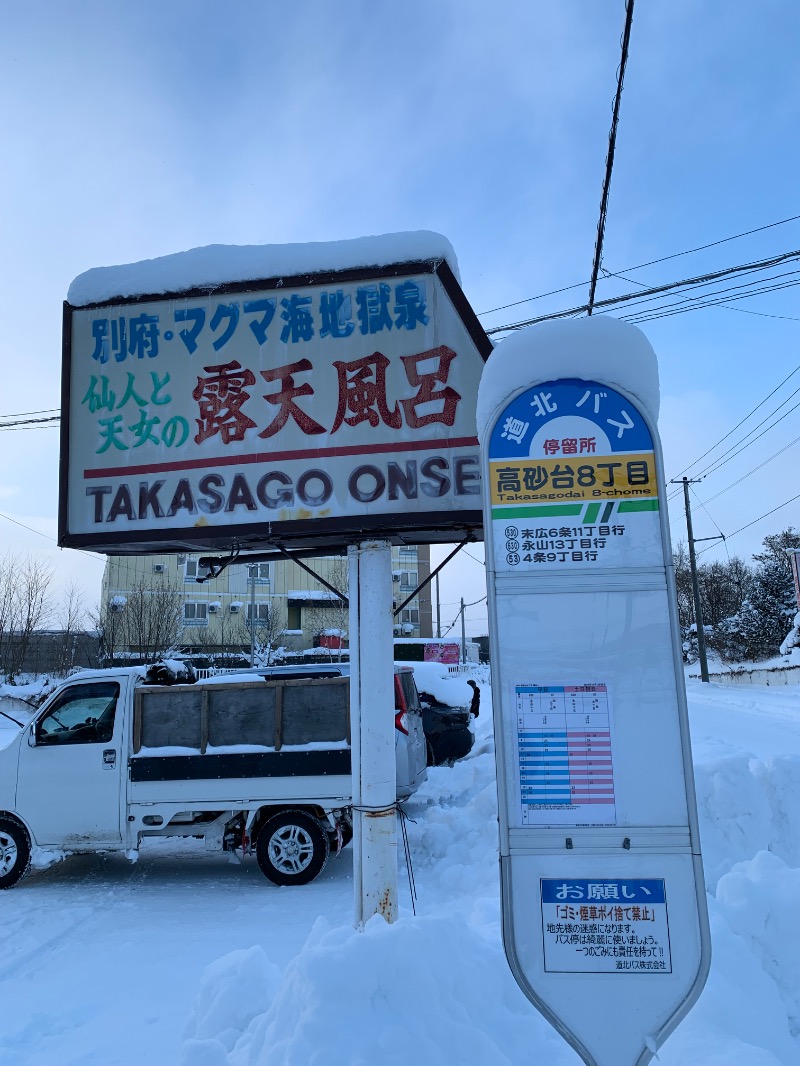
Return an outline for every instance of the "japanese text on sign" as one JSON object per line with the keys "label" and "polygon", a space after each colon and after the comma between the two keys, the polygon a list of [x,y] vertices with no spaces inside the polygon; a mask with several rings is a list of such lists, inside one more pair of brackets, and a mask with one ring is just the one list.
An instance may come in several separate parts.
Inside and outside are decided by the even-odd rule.
{"label": "japanese text on sign", "polygon": [[258,344],[263,345],[270,339],[269,332],[279,306],[280,312],[275,329],[282,343],[295,345],[310,341],[315,336],[346,340],[357,329],[363,336],[394,330],[411,330],[428,324],[424,283],[407,280],[392,286],[386,283],[358,286],[355,291],[355,322],[353,294],[340,289],[320,292],[316,297],[292,294],[279,300],[275,297],[217,302],[212,305],[174,309],[167,323],[159,313],[109,317],[99,314],[92,320],[93,359],[100,363],[123,362],[128,358],[157,358],[164,349],[164,343],[178,341],[187,355],[193,355],[205,330],[210,332],[214,351],[219,352],[232,340],[238,328],[249,328]]}
{"label": "japanese text on sign", "polygon": [[672,969],[665,887],[663,879],[639,879],[631,880],[541,879],[542,931],[544,946],[544,967],[546,972],[647,973],[671,973]]}
{"label": "japanese text on sign", "polygon": [[516,704],[516,726],[521,826],[546,825],[615,824],[615,797],[612,755],[612,722],[607,686],[603,684],[564,685],[517,684],[515,688]]}

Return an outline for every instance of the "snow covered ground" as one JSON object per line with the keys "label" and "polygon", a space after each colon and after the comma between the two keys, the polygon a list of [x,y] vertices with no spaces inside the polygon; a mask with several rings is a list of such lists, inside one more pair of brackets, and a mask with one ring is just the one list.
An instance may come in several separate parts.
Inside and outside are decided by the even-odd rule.
{"label": "snow covered ground", "polygon": [[[201,841],[150,843],[133,866],[123,856],[75,857],[31,874],[15,889],[0,895],[0,1062],[5,1066],[325,1066],[420,1064],[577,1066],[579,1061],[525,1000],[508,972],[500,941],[494,767],[488,688],[485,692],[475,748],[459,765],[431,769],[428,782],[408,804],[409,831],[418,896],[414,918],[405,870],[401,868],[401,919],[392,927],[375,918],[361,934],[352,930],[352,860],[349,848],[306,889],[279,889],[269,884],[252,861],[238,863],[204,852]],[[800,700],[792,689],[734,688],[689,681],[689,699],[714,951],[711,976],[699,1004],[659,1053],[661,1066],[800,1066]]]}

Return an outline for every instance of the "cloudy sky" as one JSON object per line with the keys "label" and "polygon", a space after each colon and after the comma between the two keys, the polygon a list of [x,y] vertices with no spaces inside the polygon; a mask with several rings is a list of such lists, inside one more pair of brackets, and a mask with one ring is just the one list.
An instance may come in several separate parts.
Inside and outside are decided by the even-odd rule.
{"label": "cloudy sky", "polygon": [[[57,408],[60,402],[61,308],[71,279],[90,267],[135,261],[212,243],[243,244],[329,240],[402,230],[431,229],[447,235],[457,251],[466,296],[479,314],[587,280],[590,272],[624,10],[623,0],[432,0],[390,4],[315,0],[104,2],[97,0],[1,0],[0,81],[2,88],[2,229],[3,415]],[[640,0],[636,7],[607,226],[604,266],[617,272],[800,214],[798,151],[800,8],[790,0]],[[732,304],[658,319],[643,325],[660,358],[663,432],[667,477],[675,476],[732,429],[799,363],[800,305],[793,287]],[[0,435],[0,529],[5,550],[38,552],[84,584],[89,603],[97,601],[103,560],[56,548],[58,443],[55,429],[21,429]],[[738,486],[710,499],[800,435],[798,413],[793,413],[696,487],[696,536],[734,532],[795,494],[798,447],[792,446]],[[800,220],[626,274],[642,285],[654,285],[800,249]],[[487,327],[582,304],[585,286],[482,316]],[[466,559],[442,585],[443,620],[451,621],[459,595],[482,596],[482,567]],[[798,501],[732,537],[726,550],[749,557],[765,534],[799,522]],[[722,453],[800,386],[797,373],[709,458]],[[599,297],[630,291],[635,285],[614,278],[601,282]],[[483,606],[468,612],[470,632],[485,631]],[[686,534],[680,509],[672,510],[674,540]],[[792,262],[769,273],[794,281]],[[725,557],[725,547],[713,547],[704,558]]]}

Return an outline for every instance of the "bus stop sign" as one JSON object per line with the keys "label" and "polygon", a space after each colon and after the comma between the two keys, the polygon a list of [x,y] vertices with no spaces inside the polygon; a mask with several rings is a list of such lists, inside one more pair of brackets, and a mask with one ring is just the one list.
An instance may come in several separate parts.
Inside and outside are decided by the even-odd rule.
{"label": "bus stop sign", "polygon": [[511,969],[525,994],[591,1066],[644,1066],[703,989],[710,953],[661,453],[656,427],[657,371],[653,350],[637,328],[607,319],[587,319],[533,328],[501,344],[487,364],[479,400],[491,652],[498,781],[504,945]]}

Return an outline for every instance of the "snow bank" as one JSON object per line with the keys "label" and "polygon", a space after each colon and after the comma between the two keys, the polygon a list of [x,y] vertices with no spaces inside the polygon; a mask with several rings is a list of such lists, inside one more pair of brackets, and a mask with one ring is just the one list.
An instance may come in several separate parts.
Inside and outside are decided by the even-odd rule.
{"label": "snow bank", "polygon": [[[462,1066],[507,1066],[529,1060],[531,1048],[556,1050],[558,1038],[532,1010],[516,987],[499,946],[491,944],[457,918],[403,918],[392,927],[376,916],[360,934],[349,928],[331,928],[325,918],[318,919],[303,950],[288,967],[280,989],[267,1010],[252,1020],[227,1057],[214,1060],[205,1046],[184,1045],[181,1066],[289,1066],[353,1066],[357,1064],[457,1063]],[[236,997],[231,995],[229,1015],[217,1010],[213,1026],[205,1022],[204,1032],[218,1027],[217,1047],[224,1046],[235,1026]],[[206,991],[215,983],[208,972],[203,980]]]}
{"label": "snow bank", "polygon": [[774,981],[781,997],[792,1035],[800,1035],[800,925],[797,920],[797,902],[800,897],[800,869],[790,868],[780,857],[762,850],[750,861],[738,864],[720,882],[717,889],[717,900],[730,927],[753,951],[764,970]]}
{"label": "snow bank", "polygon": [[660,1050],[657,1061],[660,1066],[795,1066],[800,1062],[800,1052],[789,1031],[780,991],[769,975],[765,973],[747,941],[735,933],[727,919],[726,910],[711,897],[708,902],[713,950],[709,979],[697,1005]]}
{"label": "snow bank", "polygon": [[800,655],[800,611],[794,617],[791,630],[779,648],[781,656],[787,656],[791,655],[795,658]]}
{"label": "snow bank", "polygon": [[67,299],[75,307],[121,297],[178,292],[193,288],[211,287],[225,283],[272,278],[288,278],[312,273],[371,267],[413,261],[446,261],[459,279],[458,263],[452,246],[445,236],[429,231],[411,231],[328,242],[276,245],[210,245],[130,264],[93,268],[79,275],[70,286]]}
{"label": "snow bank", "polygon": [[[557,1066],[579,1066],[577,1057],[523,998],[510,976],[501,948],[497,863],[497,817],[490,687],[484,686],[483,712],[475,724],[476,742],[471,754],[451,768],[430,767],[428,781],[408,803],[408,829],[419,894],[416,919],[404,908],[394,927],[374,918],[361,933],[319,918],[303,948],[291,959],[280,981],[251,998],[243,963],[231,955],[205,973],[180,1066],[349,1066],[457,1063],[461,1066],[507,1066],[528,1062]],[[713,954],[710,978],[696,1007],[658,1053],[659,1066],[800,1066],[800,929],[795,916],[800,887],[800,712],[784,694],[763,689],[757,702],[692,684],[689,689],[702,839],[707,866]],[[454,702],[450,687],[465,682],[434,663],[421,665],[418,683],[439,688],[443,702]],[[408,900],[408,889],[400,870],[401,899]],[[789,737],[798,750],[784,752]]]}
{"label": "snow bank", "polygon": [[656,355],[646,337],[637,327],[604,315],[572,320],[552,320],[516,331],[498,344],[485,365],[480,383],[477,406],[478,435],[482,441],[489,420],[499,405],[520,385],[533,385],[541,381],[563,378],[595,380],[623,389],[637,398],[655,424],[659,410],[659,381]]}
{"label": "snow bank", "polygon": [[269,960],[262,947],[256,946],[230,952],[207,967],[202,978],[194,1009],[185,1031],[186,1038],[181,1063],[208,1066],[216,1062],[226,1063],[226,1052],[231,1050],[241,1033],[275,996],[281,983],[282,975],[278,967]]}

